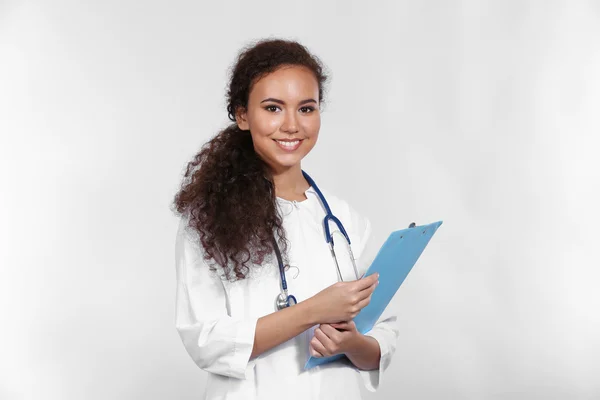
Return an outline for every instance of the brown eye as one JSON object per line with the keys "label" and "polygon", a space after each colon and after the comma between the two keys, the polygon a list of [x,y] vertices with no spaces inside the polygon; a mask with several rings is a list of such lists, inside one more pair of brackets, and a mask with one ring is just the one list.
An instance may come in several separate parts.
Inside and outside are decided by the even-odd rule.
{"label": "brown eye", "polygon": [[315,110],[313,109],[315,108],[308,106],[307,107],[303,107],[300,109],[302,112],[303,113],[309,113]]}
{"label": "brown eye", "polygon": [[263,108],[266,108],[264,109],[270,112],[275,112],[280,108],[274,105],[270,105]]}

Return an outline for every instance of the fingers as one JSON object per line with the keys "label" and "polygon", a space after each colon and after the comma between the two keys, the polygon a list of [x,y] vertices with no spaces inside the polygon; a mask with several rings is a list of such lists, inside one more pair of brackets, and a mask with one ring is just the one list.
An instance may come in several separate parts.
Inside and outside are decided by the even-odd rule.
{"label": "fingers", "polygon": [[376,288],[378,284],[378,282],[377,280],[374,284],[366,288],[358,293],[358,299],[361,300],[362,300],[368,297],[373,293]]}
{"label": "fingers", "polygon": [[342,322],[338,323],[331,323],[330,325],[335,328],[339,330],[347,330],[348,328],[348,322]]}
{"label": "fingers", "polygon": [[336,323],[329,324],[333,327],[339,330],[354,330],[355,328],[355,324],[353,320],[352,320],[344,322]]}
{"label": "fingers", "polygon": [[361,310],[369,304],[371,300],[372,296],[372,294],[369,295],[369,296],[365,298],[358,302],[357,307]]}
{"label": "fingers", "polygon": [[360,293],[366,292],[370,292],[372,293],[375,289],[379,282],[377,279],[373,284],[361,290]]}
{"label": "fingers", "polygon": [[346,339],[349,338],[348,331],[340,331],[332,325],[343,326],[349,328],[353,326],[353,322],[349,322],[343,322],[335,324],[321,324],[320,327],[315,330],[315,337],[325,350],[321,351],[322,354],[327,357],[342,353],[344,352],[345,344],[347,345]]}
{"label": "fingers", "polygon": [[331,355],[331,352],[327,349],[331,349],[335,344],[324,334],[320,328],[315,329],[315,336],[312,338],[310,343],[314,350],[318,353],[323,357]]}
{"label": "fingers", "polygon": [[322,331],[331,341],[332,342],[336,344],[340,342],[340,332],[334,327],[330,324],[323,324],[319,327]]}
{"label": "fingers", "polygon": [[[330,349],[333,347],[334,343],[332,339],[328,334],[324,332],[324,329],[327,329],[325,324],[320,326],[322,327],[315,329],[314,335],[315,333],[314,337],[318,339],[319,342],[323,345],[325,349]],[[335,328],[327,327],[330,329],[334,329]],[[328,333],[331,334],[331,332]]]}
{"label": "fingers", "polygon": [[340,323],[335,323],[329,324],[333,327],[339,330],[347,330],[348,328],[348,323],[346,322],[342,322]]}
{"label": "fingers", "polygon": [[355,285],[354,289],[360,291],[364,290],[368,288],[378,281],[379,277],[379,273],[375,273],[368,276],[355,281],[354,283]]}
{"label": "fingers", "polygon": [[318,352],[313,346],[311,341],[311,345],[309,347],[309,352],[312,357],[317,357],[315,358],[324,357],[322,353]]}
{"label": "fingers", "polygon": [[323,354],[322,354],[316,350],[311,342],[309,347],[308,348],[309,352],[311,356],[319,358],[320,357],[324,357]]}

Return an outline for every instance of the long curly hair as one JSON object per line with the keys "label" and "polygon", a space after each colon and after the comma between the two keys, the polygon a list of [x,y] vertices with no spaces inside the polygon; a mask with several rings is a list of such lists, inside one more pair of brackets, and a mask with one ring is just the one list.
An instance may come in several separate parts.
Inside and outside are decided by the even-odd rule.
{"label": "long curly hair", "polygon": [[275,189],[271,171],[267,164],[255,152],[250,131],[241,130],[236,123],[235,115],[238,109],[246,110],[250,92],[256,81],[284,66],[303,66],[312,71],[319,84],[319,103],[323,101],[324,85],[327,79],[322,62],[298,42],[278,39],[268,39],[259,41],[242,49],[230,71],[230,79],[227,94],[227,106],[228,118],[233,122],[206,143],[187,165],[180,188],[174,199],[173,205],[178,215],[188,214],[189,218],[189,227],[198,232],[205,259],[220,265],[225,276],[231,280],[245,279],[252,264],[262,265],[266,256],[273,253],[274,234],[286,262],[287,258],[288,243],[282,223],[282,218],[277,211]]}

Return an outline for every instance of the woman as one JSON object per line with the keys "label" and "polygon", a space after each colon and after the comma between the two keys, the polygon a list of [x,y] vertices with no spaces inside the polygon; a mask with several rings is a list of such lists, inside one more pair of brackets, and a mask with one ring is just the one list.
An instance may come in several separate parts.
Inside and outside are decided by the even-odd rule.
{"label": "woman", "polygon": [[[181,218],[176,244],[177,287],[176,327],[187,351],[197,365],[209,373],[204,397],[210,399],[359,399],[361,380],[371,392],[376,390],[395,350],[398,332],[394,316],[382,318],[367,335],[359,334],[352,320],[369,302],[378,278],[375,274],[358,280],[343,241],[338,238],[336,245],[342,282],[326,241],[323,228],[324,209],[316,191],[303,174],[300,162],[316,144],[320,126],[320,110],[326,78],[319,60],[294,41],[264,40],[241,52],[233,69],[228,92],[228,115],[233,123],[209,141],[188,165],[181,189],[173,202]],[[351,240],[351,250],[361,277],[372,260],[365,251],[371,232],[369,220],[361,216],[344,201],[325,190],[321,190],[333,212],[342,222]],[[299,300],[276,312],[275,299],[282,289],[279,264],[284,267],[288,290]],[[307,356],[326,357],[344,353],[343,359],[305,370]]]}

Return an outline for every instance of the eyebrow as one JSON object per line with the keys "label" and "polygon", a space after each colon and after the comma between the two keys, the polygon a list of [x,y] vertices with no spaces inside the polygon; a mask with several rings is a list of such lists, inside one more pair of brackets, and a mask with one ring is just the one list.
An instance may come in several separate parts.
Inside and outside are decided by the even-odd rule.
{"label": "eyebrow", "polygon": [[[261,101],[261,104],[265,102],[272,102],[277,103],[283,105],[285,105],[285,102],[281,100],[274,98],[268,98]],[[299,105],[301,105],[309,103],[313,103],[317,104],[316,100],[312,99],[306,99],[299,102]]]}

